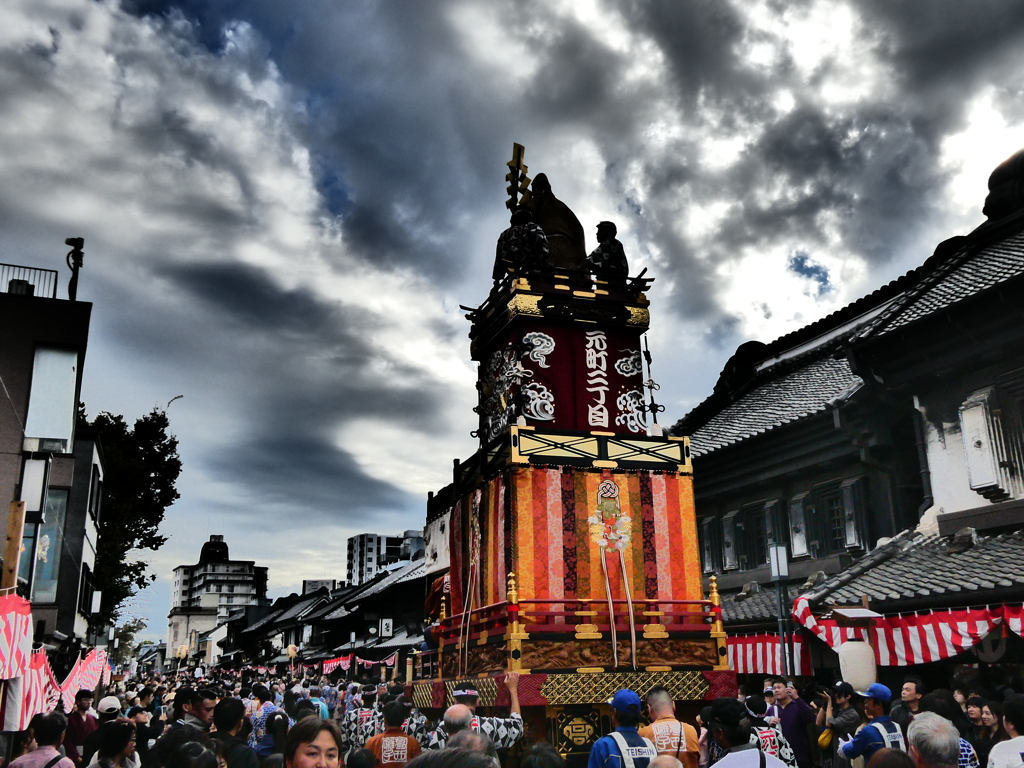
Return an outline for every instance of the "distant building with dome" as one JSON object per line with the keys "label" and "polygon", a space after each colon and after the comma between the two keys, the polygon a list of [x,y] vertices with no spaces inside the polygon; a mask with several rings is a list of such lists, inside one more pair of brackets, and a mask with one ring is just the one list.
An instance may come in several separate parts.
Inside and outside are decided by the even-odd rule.
{"label": "distant building with dome", "polygon": [[211,535],[208,541],[203,544],[197,564],[177,566],[174,570],[172,599],[168,630],[168,656],[173,657],[180,646],[189,644],[193,632],[200,635],[216,628],[234,611],[245,606],[255,606],[267,600],[268,567],[256,566],[253,560],[230,560],[228,545],[222,535]]}

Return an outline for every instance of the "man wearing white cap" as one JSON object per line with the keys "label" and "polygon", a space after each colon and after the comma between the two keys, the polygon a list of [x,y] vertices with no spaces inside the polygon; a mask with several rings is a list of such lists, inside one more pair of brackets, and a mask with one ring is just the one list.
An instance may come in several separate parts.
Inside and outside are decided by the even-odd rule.
{"label": "man wearing white cap", "polygon": [[889,688],[876,682],[867,688],[866,692],[856,692],[864,698],[864,715],[869,718],[869,723],[853,737],[845,740],[840,737],[837,753],[847,759],[863,757],[866,765],[879,749],[885,747],[906,752],[906,745],[901,729],[888,717],[892,695]]}
{"label": "man wearing white cap", "polygon": [[[479,696],[478,690],[470,684],[458,684],[452,694],[456,704],[446,712],[445,720],[449,720],[448,713],[461,706],[470,709],[470,721],[468,727],[488,737],[496,749],[509,748],[522,738],[524,729],[518,693],[519,672],[510,672],[505,675],[504,683],[509,692],[511,715],[507,718],[477,716],[475,712]],[[431,735],[429,749],[442,749],[446,746],[449,735],[444,719]]]}

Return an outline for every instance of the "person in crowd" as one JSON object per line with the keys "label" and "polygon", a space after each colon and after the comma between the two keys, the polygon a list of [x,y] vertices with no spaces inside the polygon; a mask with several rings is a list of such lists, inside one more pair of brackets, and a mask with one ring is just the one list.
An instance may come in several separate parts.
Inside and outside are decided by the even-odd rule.
{"label": "person in crowd", "polygon": [[832,728],[832,741],[823,754],[824,762],[835,768],[850,768],[849,760],[837,752],[840,739],[846,740],[852,737],[862,722],[860,714],[853,705],[854,690],[851,683],[840,681],[835,686],[831,694],[827,691],[822,692],[826,705],[817,713],[816,724],[821,729]]}
{"label": "person in crowd", "polygon": [[[150,755],[150,742],[159,738],[166,723],[158,718],[154,720],[152,713],[139,703],[128,711],[127,717],[135,723],[136,729],[136,750],[139,756],[143,768],[148,768],[152,763]],[[144,699],[140,695],[139,702]]]}
{"label": "person in crowd", "polygon": [[151,755],[154,765],[163,768],[167,768],[172,755],[183,745],[192,742],[197,742],[205,746],[210,746],[212,742],[206,732],[189,725],[180,725],[176,727],[168,728],[163,735],[151,749]]}
{"label": "person in crowd", "polygon": [[711,745],[714,741],[713,736],[710,731],[710,718],[711,706],[706,706],[701,709],[696,718],[696,722],[699,729],[698,745],[699,751],[698,764],[699,768],[708,768],[710,759],[710,749]]}
{"label": "person in crowd", "polygon": [[183,723],[197,728],[204,731],[209,731],[213,723],[213,712],[217,702],[217,694],[208,688],[197,691],[192,695],[191,706],[191,711],[184,716]]}
{"label": "person in crowd", "polygon": [[323,719],[328,719],[330,716],[328,708],[326,704],[321,698],[322,692],[319,687],[309,687],[309,701],[315,705],[316,709],[316,714]]}
{"label": "person in crowd", "polygon": [[364,748],[360,748],[350,753],[344,761],[345,768],[375,768],[377,764],[377,758],[372,752]]}
{"label": "person in crowd", "polygon": [[888,715],[892,696],[889,688],[879,683],[874,683],[864,692],[857,693],[864,698],[864,713],[868,720],[868,724],[849,740],[839,739],[838,753],[848,760],[862,756],[867,763],[878,749],[885,747],[906,751],[906,744],[903,734],[898,725],[892,722]]}
{"label": "person in crowd", "polygon": [[35,749],[13,759],[10,764],[11,768],[74,768],[74,761],[60,752],[59,748],[64,740],[67,728],[67,718],[60,712],[54,711],[34,717],[31,724],[32,735],[36,744]]}
{"label": "person in crowd", "polygon": [[363,686],[362,691],[362,698],[359,706],[354,708],[347,712],[340,728],[342,735],[345,755],[363,746],[362,735],[366,726],[373,714],[373,706],[376,696],[376,689],[372,686]]}
{"label": "person in crowd", "polygon": [[[459,685],[453,693],[455,701],[469,708],[473,714],[470,727],[481,732],[491,740],[496,749],[510,748],[523,737],[524,728],[518,694],[519,672],[510,672],[505,675],[504,684],[509,692],[510,700],[510,716],[506,718],[492,717],[477,717],[475,711],[479,696],[478,691],[470,685]],[[445,747],[449,735],[443,721],[432,734],[429,745],[430,749],[440,749]]]}
{"label": "person in crowd", "polygon": [[777,723],[773,727],[765,719],[768,707],[761,696],[750,696],[743,702],[749,718],[751,731],[750,741],[762,751],[779,759],[791,768],[796,768],[796,760],[791,748]]}
{"label": "person in crowd", "polygon": [[385,728],[382,711],[383,705],[391,701],[401,699],[406,702],[409,713],[403,725],[403,730],[406,734],[415,737],[422,748],[427,748],[430,742],[431,732],[428,727],[426,718],[419,710],[412,707],[412,703],[404,695],[405,687],[397,683],[388,689],[381,708],[375,708],[369,720],[363,728],[362,739],[364,743],[374,736],[383,732]]}
{"label": "person in crowd", "polygon": [[670,755],[681,761],[686,768],[697,768],[700,754],[697,731],[692,725],[679,721],[675,715],[675,701],[664,686],[655,686],[647,693],[646,702],[651,723],[638,731],[641,736],[651,741],[660,755]]}
{"label": "person in crowd", "polygon": [[958,705],[966,718],[967,708],[967,701],[968,697],[966,684],[959,683],[955,683],[953,691],[955,700]]}
{"label": "person in crowd", "polygon": [[339,768],[343,748],[341,732],[333,721],[308,716],[300,721],[288,731],[284,755],[285,768]]}
{"label": "person in crowd", "polygon": [[83,689],[76,693],[74,710],[68,715],[68,721],[64,744],[65,750],[67,754],[79,768],[83,765],[81,750],[86,740],[98,727],[98,720],[91,712],[94,696],[93,692]]}
{"label": "person in crowd", "polygon": [[775,700],[774,689],[770,682],[763,690],[763,697],[766,703],[767,708],[766,713],[766,718],[779,718],[779,708]]}
{"label": "person in crowd", "polygon": [[134,722],[125,718],[118,718],[101,726],[96,732],[100,737],[98,741],[98,747],[95,758],[88,768],[139,768],[139,761],[136,752],[136,735]]}
{"label": "person in crowd", "polygon": [[403,725],[408,715],[408,710],[403,701],[397,699],[386,704],[383,710],[385,729],[382,733],[372,736],[366,743],[365,747],[377,757],[377,765],[383,768],[402,768],[421,753],[422,749],[417,740],[404,732]]}
{"label": "person in crowd", "polygon": [[724,768],[777,768],[785,768],[785,763],[773,756],[762,752],[750,740],[750,717],[744,704],[730,698],[719,698],[712,702],[709,727],[716,743],[727,753],[714,764]]}
{"label": "person in crowd", "polygon": [[[640,735],[636,728],[641,719],[642,703],[640,698],[633,690],[621,689],[615,693],[611,700],[613,732],[600,738],[592,745],[588,761],[588,768],[648,768],[649,764],[657,755],[657,750],[652,742]],[[732,701],[742,710],[742,706],[733,699]]]}
{"label": "person in crowd", "polygon": [[251,716],[252,730],[249,737],[249,743],[251,747],[256,748],[266,734],[266,724],[269,717],[272,713],[279,711],[277,706],[273,702],[273,696],[270,690],[262,685],[255,685],[252,690],[253,697],[257,704],[255,712]]}
{"label": "person in crowd", "polygon": [[969,737],[972,741],[976,740],[983,727],[982,718],[982,712],[987,700],[977,696],[972,696],[967,699],[967,705],[966,714],[970,723],[971,729]]}
{"label": "person in crowd", "polygon": [[778,721],[781,725],[782,732],[792,749],[799,768],[811,768],[811,758],[810,745],[807,732],[807,725],[815,722],[816,714],[807,703],[801,700],[794,685],[776,677],[772,684],[776,702],[779,708]]}
{"label": "person in crowd", "polygon": [[325,675],[321,680],[321,697],[328,710],[328,717],[333,718],[338,705],[339,693],[337,689]]}
{"label": "person in crowd", "polygon": [[[958,718],[960,711],[950,695],[948,699],[941,696],[937,690],[923,696],[919,702],[918,713],[929,712],[936,714],[950,722],[956,728],[955,720]],[[979,768],[980,764],[974,746],[960,735],[960,729],[957,729],[959,740],[959,753],[958,764],[959,768]]]}
{"label": "person in crowd", "polygon": [[898,724],[906,737],[908,727],[919,710],[920,700],[926,693],[922,679],[915,676],[906,676],[901,689],[901,701],[891,707],[890,718]]}
{"label": "person in crowd", "polygon": [[981,766],[986,766],[991,748],[996,744],[1009,738],[1003,724],[1003,707],[1001,703],[989,701],[982,708],[981,727],[974,743]]}
{"label": "person in crowd", "polygon": [[897,749],[891,749],[887,747],[878,749],[867,764],[867,768],[916,768],[913,760],[907,753]]}
{"label": "person in crowd", "polygon": [[261,760],[272,754],[283,754],[287,734],[289,727],[289,717],[281,710],[276,710],[267,717],[264,726],[264,734],[259,740],[254,748]]}
{"label": "person in crowd", "polygon": [[520,759],[520,768],[565,768],[566,764],[564,759],[551,744],[544,742],[538,742],[525,750]]}
{"label": "person in crowd", "polygon": [[244,701],[237,698],[224,698],[215,705],[213,712],[213,724],[216,730],[216,738],[222,742],[224,749],[224,757],[228,768],[259,768],[259,759],[255,751],[240,735],[246,718]]}
{"label": "person in crowd", "polygon": [[173,709],[171,729],[172,728],[187,724],[185,719],[192,715],[193,701],[196,691],[189,687],[181,687],[175,691],[172,699]]}
{"label": "person in crowd", "polygon": [[291,721],[294,722],[297,718],[296,708],[299,700],[299,696],[294,691],[289,689],[284,691],[282,698],[281,706],[288,715]]}
{"label": "person in crowd", "polygon": [[91,763],[98,750],[103,731],[109,723],[113,722],[121,717],[121,702],[114,696],[106,696],[97,704],[98,720],[98,728],[86,739],[81,751],[83,762],[87,765]]}
{"label": "person in crowd", "polygon": [[989,752],[987,768],[1019,768],[1024,760],[1021,756],[1024,752],[1024,695],[1014,694],[1007,697],[1003,703],[1003,722],[1008,738],[992,746]]}
{"label": "person in crowd", "polygon": [[951,721],[934,712],[918,710],[909,725],[907,735],[909,746],[908,754],[918,768],[955,768],[959,760],[961,739],[959,733]]}
{"label": "person in crowd", "polygon": [[295,717],[296,721],[303,719],[310,716],[320,718],[320,711],[317,705],[310,699],[300,699],[295,706]]}
{"label": "person in crowd", "polygon": [[[182,743],[169,756],[165,768],[218,768],[219,763],[217,754],[210,740],[203,735],[203,741],[190,741]],[[186,731],[199,731],[191,726],[185,726]]]}
{"label": "person in crowd", "polygon": [[[494,768],[493,760],[488,755],[471,750],[461,749],[444,749],[442,750],[427,750],[408,764],[413,768]],[[345,768],[352,768],[350,765]]]}

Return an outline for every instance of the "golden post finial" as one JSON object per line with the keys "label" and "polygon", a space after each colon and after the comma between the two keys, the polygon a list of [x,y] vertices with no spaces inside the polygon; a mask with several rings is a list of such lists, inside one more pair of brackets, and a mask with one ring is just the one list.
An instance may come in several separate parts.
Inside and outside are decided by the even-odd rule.
{"label": "golden post finial", "polygon": [[709,580],[710,584],[709,589],[709,599],[714,605],[719,606],[721,605],[721,601],[717,586],[717,578],[715,575],[711,575]]}
{"label": "golden post finial", "polygon": [[717,670],[726,670],[730,668],[727,653],[727,641],[722,618],[721,599],[717,586],[717,578],[714,574],[709,577],[709,600],[712,605],[712,623],[710,635],[715,641],[718,663],[713,667]]}
{"label": "golden post finial", "polygon": [[507,189],[510,198],[506,201],[506,207],[511,211],[515,211],[517,205],[527,202],[530,198],[529,186],[531,179],[526,175],[528,168],[523,161],[525,149],[521,144],[513,143],[513,158],[505,164],[510,169],[505,178],[509,185]]}
{"label": "golden post finial", "polygon": [[518,601],[518,595],[515,572],[509,572],[507,580],[507,598],[509,603],[516,604]]}

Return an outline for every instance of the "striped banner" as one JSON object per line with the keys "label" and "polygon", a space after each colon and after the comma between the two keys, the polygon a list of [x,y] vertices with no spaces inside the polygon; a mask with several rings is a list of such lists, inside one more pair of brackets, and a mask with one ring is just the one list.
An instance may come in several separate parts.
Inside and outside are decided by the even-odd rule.
{"label": "striped banner", "polygon": [[876,652],[877,663],[882,666],[906,666],[933,662],[952,657],[973,648],[997,626],[1003,625],[1020,636],[1024,617],[1024,607],[999,605],[982,608],[973,608],[887,616],[873,620],[871,629],[840,627],[835,620],[816,618],[811,611],[808,599],[801,595],[794,603],[793,616],[805,627],[834,649],[850,640],[872,641]]}
{"label": "striped banner", "polygon": [[31,624],[32,620],[30,602],[15,594],[0,596],[0,679],[6,680],[21,677],[28,671],[31,654],[32,638]]}
{"label": "striped banner", "polygon": [[27,730],[30,720],[37,714],[48,712],[54,709],[60,696],[60,688],[53,673],[44,649],[39,649],[32,652],[29,669],[21,682],[20,723],[16,730]]}
{"label": "striped banner", "polygon": [[337,657],[323,662],[323,674],[329,674],[339,667],[343,670],[351,669],[352,655]]}
{"label": "striped banner", "polygon": [[[733,671],[739,674],[759,673],[773,675],[780,675],[784,674],[781,653],[781,645],[778,634],[766,633],[746,636],[729,636],[727,640],[728,659]],[[799,633],[793,633],[793,665],[798,675],[813,675],[808,645],[805,638]]]}
{"label": "striped banner", "polygon": [[60,686],[61,698],[65,712],[70,712],[74,709],[75,696],[77,691],[81,689],[80,683],[83,661],[80,655],[68,675]]}

